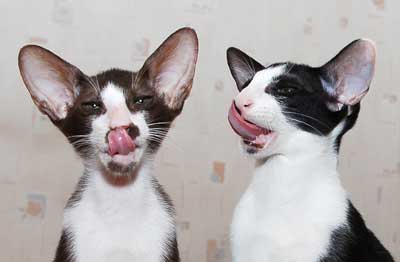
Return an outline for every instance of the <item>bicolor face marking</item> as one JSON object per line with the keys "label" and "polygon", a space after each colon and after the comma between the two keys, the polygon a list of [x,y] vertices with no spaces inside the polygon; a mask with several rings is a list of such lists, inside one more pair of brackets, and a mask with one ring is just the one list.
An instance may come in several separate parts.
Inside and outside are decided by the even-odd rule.
{"label": "bicolor face marking", "polygon": [[[245,151],[260,159],[275,154],[286,154],[301,145],[297,142],[301,140],[306,147],[311,140],[327,138],[335,151],[339,148],[341,136],[355,124],[359,110],[359,103],[361,99],[367,92],[374,73],[375,55],[375,47],[373,43],[367,40],[357,40],[346,47],[336,56],[324,66],[315,68],[305,65],[290,63],[277,63],[265,67],[241,51],[235,48],[230,48],[227,53],[229,66],[238,88],[240,92],[234,100],[229,113],[229,120],[233,129],[242,139],[241,143]],[[338,126],[342,129],[337,131]]]}
{"label": "bicolor face marking", "polygon": [[87,165],[99,167],[113,175],[130,174],[144,161],[151,159],[151,155],[156,152],[168,131],[171,123],[181,111],[185,101],[191,90],[197,58],[198,48],[197,36],[192,29],[183,28],[171,35],[146,61],[142,68],[137,72],[113,69],[101,73],[91,77],[87,76],[74,66],[47,50],[37,46],[27,46],[22,49],[19,56],[19,67],[26,86],[39,110],[48,115],[52,122],[63,132]]}

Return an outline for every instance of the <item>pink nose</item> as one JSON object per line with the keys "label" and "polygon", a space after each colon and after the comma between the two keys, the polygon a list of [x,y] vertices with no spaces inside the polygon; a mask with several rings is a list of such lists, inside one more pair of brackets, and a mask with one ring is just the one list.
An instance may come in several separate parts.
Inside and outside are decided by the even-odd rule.
{"label": "pink nose", "polygon": [[116,107],[109,110],[108,115],[109,113],[110,124],[109,122],[110,129],[114,129],[120,127],[128,127],[131,123],[131,121],[129,117],[130,114],[127,108],[123,107]]}
{"label": "pink nose", "polygon": [[253,102],[249,100],[239,100],[234,102],[237,108],[237,110],[238,108],[241,114],[244,111],[248,110],[253,104]]}

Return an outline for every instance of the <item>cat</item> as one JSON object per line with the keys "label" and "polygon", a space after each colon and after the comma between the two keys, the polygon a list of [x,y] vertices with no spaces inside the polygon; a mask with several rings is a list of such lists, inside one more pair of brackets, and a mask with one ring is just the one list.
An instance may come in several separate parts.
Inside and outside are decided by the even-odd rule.
{"label": "cat", "polygon": [[19,51],[19,66],[21,75],[34,103],[66,137],[84,163],[84,173],[65,208],[62,235],[56,251],[54,262],[95,262],[108,261],[175,262],[180,261],[176,236],[175,213],[171,200],[153,175],[153,158],[168,131],[172,121],[181,113],[185,100],[191,91],[198,54],[198,40],[195,31],[190,28],[183,28],[170,35],[147,60],[138,72],[134,72],[118,69],[111,69],[89,77],[76,67],[44,48],[29,44]]}
{"label": "cat", "polygon": [[375,44],[369,40],[359,39],[349,44],[321,68],[288,62],[264,66],[240,50],[232,47],[227,50],[228,65],[240,93],[234,99],[229,111],[228,118],[231,127],[241,138],[241,147],[245,154],[257,160],[252,180],[235,209],[231,226],[231,244],[233,261],[238,262],[262,261],[267,262],[351,262],[382,262],[393,261],[392,257],[375,236],[366,226],[360,214],[348,198],[340,182],[337,167],[339,149],[343,135],[354,126],[360,109],[360,102],[367,92],[374,74],[376,51]]}

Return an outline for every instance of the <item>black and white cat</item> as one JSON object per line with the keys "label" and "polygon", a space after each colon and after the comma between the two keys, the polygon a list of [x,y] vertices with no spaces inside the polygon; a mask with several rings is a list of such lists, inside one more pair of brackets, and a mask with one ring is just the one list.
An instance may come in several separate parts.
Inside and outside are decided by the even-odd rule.
{"label": "black and white cat", "polygon": [[368,91],[374,72],[376,50],[374,44],[368,40],[356,40],[343,49],[338,55],[321,67],[311,67],[306,65],[290,63],[276,63],[265,67],[236,48],[228,48],[227,55],[229,67],[240,92],[234,100],[229,112],[229,121],[233,129],[241,138],[241,146],[246,153],[256,158],[256,167],[252,181],[235,209],[231,230],[231,245],[234,262],[262,262],[362,262],[393,261],[392,257],[370,230],[366,226],[361,216],[349,200],[341,184],[337,169],[338,153],[342,136],[355,124],[360,108],[360,101]]}
{"label": "black and white cat", "polygon": [[175,117],[180,114],[185,101],[191,90],[198,53],[198,40],[195,32],[189,28],[182,28],[170,36],[146,61],[143,66],[137,73],[118,69],[112,69],[90,77],[84,74],[80,70],[49,51],[38,46],[29,45],[22,48],[19,55],[19,68],[25,84],[34,102],[41,112],[47,114],[52,122],[62,131],[84,162],[85,170],[74,193],[69,200],[65,209],[62,235],[56,253],[54,262],[104,262],[108,261],[175,262],[180,260],[177,245],[174,208],[168,196],[153,176],[153,158]]}

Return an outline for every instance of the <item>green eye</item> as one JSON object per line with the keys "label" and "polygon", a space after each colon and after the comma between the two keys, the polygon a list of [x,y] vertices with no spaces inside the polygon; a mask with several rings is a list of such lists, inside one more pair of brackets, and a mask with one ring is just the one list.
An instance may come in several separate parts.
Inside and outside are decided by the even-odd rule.
{"label": "green eye", "polygon": [[140,96],[142,97],[138,97],[134,99],[134,104],[139,105],[141,105],[145,103],[146,102],[150,101],[153,98],[150,96]]}

